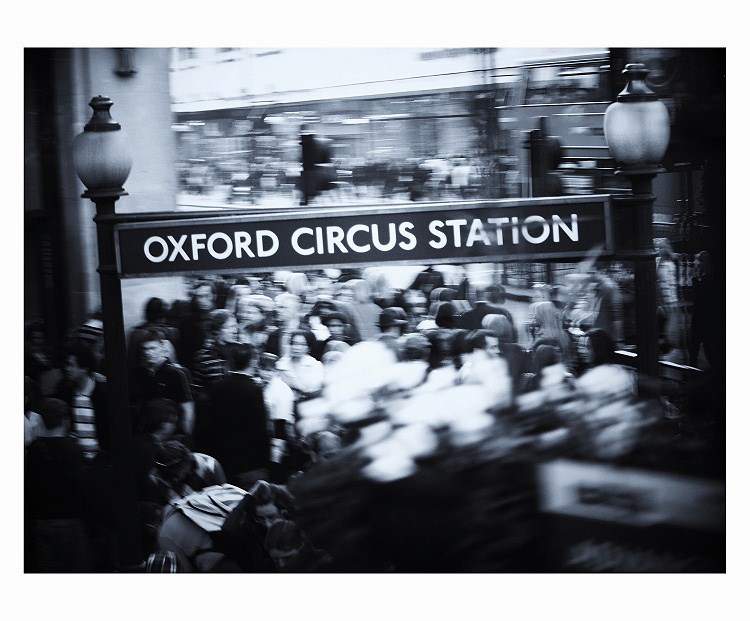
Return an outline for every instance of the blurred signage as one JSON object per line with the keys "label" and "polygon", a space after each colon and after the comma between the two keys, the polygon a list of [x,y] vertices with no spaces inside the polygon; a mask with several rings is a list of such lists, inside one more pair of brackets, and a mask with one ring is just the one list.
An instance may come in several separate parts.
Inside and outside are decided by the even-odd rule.
{"label": "blurred signage", "polygon": [[227,213],[217,216],[123,223],[116,226],[119,273],[125,277],[177,273],[245,272],[282,269],[317,268],[393,264],[435,264],[449,262],[581,259],[595,249],[602,255],[613,254],[609,196],[591,196],[426,204],[412,204],[388,207],[355,207],[242,215]]}
{"label": "blurred signage", "polygon": [[591,572],[714,572],[725,570],[726,486],[720,482],[605,464],[557,460],[538,466],[537,475],[540,511],[547,518],[546,541],[557,570]]}
{"label": "blurred signage", "polygon": [[543,511],[608,521],[644,525],[665,523],[700,528],[723,529],[725,516],[725,492],[723,486],[715,482],[678,476],[667,473],[654,472],[597,464],[561,460],[541,465],[538,472],[541,497],[541,507]]}

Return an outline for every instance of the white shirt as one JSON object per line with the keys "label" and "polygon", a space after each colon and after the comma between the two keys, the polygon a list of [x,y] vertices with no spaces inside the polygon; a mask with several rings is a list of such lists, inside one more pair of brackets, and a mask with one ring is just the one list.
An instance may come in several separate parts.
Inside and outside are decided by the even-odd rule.
{"label": "white shirt", "polygon": [[273,377],[263,389],[263,395],[269,420],[284,420],[294,424],[295,420],[293,411],[294,405],[294,394],[291,388],[277,375]]}
{"label": "white shirt", "polygon": [[311,393],[316,392],[322,388],[324,376],[324,370],[321,362],[311,356],[307,355],[295,363],[290,356],[284,356],[277,363],[276,367],[280,374],[281,378],[291,389],[305,393]]}

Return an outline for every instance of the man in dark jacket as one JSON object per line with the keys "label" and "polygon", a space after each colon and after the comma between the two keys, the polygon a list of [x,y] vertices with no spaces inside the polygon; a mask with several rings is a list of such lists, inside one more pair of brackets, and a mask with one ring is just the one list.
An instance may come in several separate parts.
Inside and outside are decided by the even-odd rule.
{"label": "man in dark jacket", "polygon": [[234,345],[229,352],[229,376],[211,386],[211,420],[213,455],[222,465],[229,482],[246,489],[261,478],[267,478],[270,458],[270,444],[268,430],[268,419],[261,387],[253,377],[254,348],[248,343]]}
{"label": "man in dark jacket", "polygon": [[463,312],[458,319],[457,327],[461,329],[472,330],[477,330],[482,328],[482,319],[486,316],[491,314],[504,315],[509,321],[513,329],[513,340],[517,341],[517,333],[512,314],[505,308],[501,305],[505,302],[505,289],[500,285],[489,285],[485,290],[483,299],[477,302],[473,309]]}

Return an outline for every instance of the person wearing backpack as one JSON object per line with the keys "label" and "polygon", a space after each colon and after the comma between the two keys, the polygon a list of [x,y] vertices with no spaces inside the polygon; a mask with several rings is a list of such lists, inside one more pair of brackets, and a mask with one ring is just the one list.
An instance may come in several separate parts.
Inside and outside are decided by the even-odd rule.
{"label": "person wearing backpack", "polygon": [[215,547],[214,536],[220,531],[224,521],[231,511],[247,495],[246,491],[229,484],[224,484],[205,488],[172,502],[165,507],[163,519],[157,534],[158,553],[173,553],[181,573],[226,572],[240,572],[240,568],[232,559]]}
{"label": "person wearing backpack", "polygon": [[158,533],[159,552],[172,551],[177,559],[177,564],[182,572],[224,573],[249,572],[272,572],[275,566],[264,545],[269,526],[279,519],[291,517],[294,510],[294,500],[285,487],[258,480],[249,492],[229,484],[209,487],[171,503],[165,510],[164,518]]}

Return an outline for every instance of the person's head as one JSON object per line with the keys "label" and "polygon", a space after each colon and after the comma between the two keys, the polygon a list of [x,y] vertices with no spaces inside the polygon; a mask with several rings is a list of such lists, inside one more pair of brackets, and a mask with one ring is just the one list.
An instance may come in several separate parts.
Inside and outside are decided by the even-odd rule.
{"label": "person's head", "polygon": [[410,306],[412,314],[415,318],[421,318],[426,314],[427,306],[427,301],[425,296],[421,290],[417,289],[409,289],[404,292],[404,296],[407,303]]}
{"label": "person's head", "polygon": [[452,363],[455,359],[454,345],[455,343],[455,336],[452,330],[439,329],[429,331],[426,335],[430,345],[428,360],[429,367],[433,369]]}
{"label": "person's head", "polygon": [[290,337],[290,345],[289,349],[291,357],[295,359],[299,359],[306,355],[310,355],[315,345],[315,337],[309,330],[299,329],[291,332]]}
{"label": "person's head", "polygon": [[38,412],[41,417],[45,427],[48,432],[63,431],[66,429],[70,414],[70,407],[66,402],[60,399],[52,398],[45,398],[39,403]]}
{"label": "person's head", "polygon": [[553,301],[553,289],[552,285],[548,284],[544,284],[536,287],[534,292],[534,296],[537,302],[548,301]]}
{"label": "person's head", "polygon": [[308,313],[308,319],[315,317],[321,320],[321,323],[325,323],[325,319],[328,314],[338,311],[335,304],[331,299],[317,299],[313,304]]}
{"label": "person's head", "polygon": [[298,296],[291,293],[281,293],[275,297],[274,301],[276,305],[277,314],[279,319],[282,323],[286,324],[297,318],[300,308],[300,299]]}
{"label": "person's head", "polygon": [[210,312],[208,322],[209,332],[217,343],[222,344],[237,342],[237,321],[232,313],[224,309],[217,309]]}
{"label": "person's head", "polygon": [[266,530],[277,520],[290,516],[294,509],[294,499],[288,491],[283,487],[260,480],[253,484],[249,491],[249,507],[251,516],[255,524]]}
{"label": "person's head", "polygon": [[382,333],[387,333],[391,332],[397,335],[403,335],[406,329],[408,322],[405,311],[399,307],[389,307],[381,311],[379,318],[379,328]]}
{"label": "person's head", "polygon": [[169,440],[159,445],[157,449],[155,463],[158,474],[166,481],[171,484],[177,484],[183,481],[191,471],[194,463],[194,457],[192,452],[185,445],[178,441],[174,440]]}
{"label": "person's head", "polygon": [[278,362],[278,358],[275,354],[264,352],[260,354],[258,365],[258,370],[260,378],[264,385],[271,381],[276,372],[276,363]]}
{"label": "person's head", "polygon": [[228,362],[230,370],[241,372],[248,372],[252,369],[256,356],[256,351],[252,344],[246,343],[234,343],[231,347],[228,353]]}
{"label": "person's head", "polygon": [[431,307],[430,312],[437,326],[441,328],[451,328],[455,327],[455,309],[452,303],[448,301],[439,301],[433,303]]}
{"label": "person's head", "polygon": [[96,364],[95,357],[92,351],[87,347],[79,343],[73,343],[65,352],[63,367],[62,369],[64,377],[71,383],[76,384],[82,381],[86,377],[90,375]]}
{"label": "person's head", "polygon": [[237,301],[235,314],[237,322],[241,325],[246,326],[250,326],[257,329],[262,329],[265,325],[266,317],[260,304],[254,300],[252,296],[242,296]]}
{"label": "person's head", "polygon": [[435,287],[430,293],[430,302],[445,301],[453,301],[456,297],[456,290],[452,288],[448,287]]}
{"label": "person's head", "polygon": [[344,341],[334,340],[330,340],[325,346],[323,351],[323,355],[334,353],[341,355],[343,355],[346,351],[350,349],[350,345]]}
{"label": "person's head", "polygon": [[323,317],[323,323],[328,329],[332,337],[337,340],[344,340],[347,326],[346,317],[341,313],[337,311],[327,313]]}
{"label": "person's head", "polygon": [[490,331],[497,337],[501,345],[513,342],[513,328],[510,322],[506,316],[498,314],[489,314],[482,318],[481,325],[482,328]]}
{"label": "person's head", "polygon": [[153,434],[165,439],[170,438],[176,430],[179,419],[179,406],[174,400],[165,398],[149,399],[144,405],[142,410],[143,424],[143,432],[147,434]]}
{"label": "person's head", "polygon": [[614,363],[616,346],[615,342],[611,335],[604,330],[595,328],[588,331],[579,339],[578,346],[579,352],[587,366],[592,367],[598,366],[604,364],[610,364]]}
{"label": "person's head", "polygon": [[165,337],[161,331],[156,329],[150,329],[145,331],[140,347],[140,359],[142,366],[148,369],[158,369],[167,359],[167,353],[164,344]]}
{"label": "person's head", "polygon": [[403,350],[403,356],[405,361],[427,361],[430,355],[431,345],[429,340],[425,335],[417,333],[418,334],[412,334],[407,337]]}
{"label": "person's head", "polygon": [[286,291],[300,298],[304,298],[310,289],[310,283],[305,273],[301,272],[297,272],[289,275],[284,284]]}
{"label": "person's head", "polygon": [[345,303],[349,303],[353,302],[354,298],[354,294],[352,286],[347,282],[340,284],[334,294],[334,297],[337,301]]}
{"label": "person's head", "polygon": [[489,355],[493,357],[497,357],[501,356],[500,341],[497,335],[493,331],[485,329],[479,329],[481,330],[476,330],[471,333],[471,344],[473,350],[481,349]]}
{"label": "person's head", "polygon": [[324,352],[321,357],[321,361],[324,366],[328,367],[339,361],[343,357],[343,353],[339,351],[334,350],[330,350]]}
{"label": "person's head", "polygon": [[369,284],[365,279],[355,279],[348,282],[352,290],[353,294],[353,302],[361,304],[364,303],[372,302],[372,296]]}
{"label": "person's head", "polygon": [[197,308],[203,311],[209,311],[214,308],[215,303],[213,286],[210,281],[200,280],[193,287],[191,295],[193,302]]}
{"label": "person's head", "polygon": [[559,348],[549,344],[542,344],[534,349],[532,356],[532,366],[534,375],[540,378],[543,369],[561,362],[562,358],[562,353]]}
{"label": "person's head", "polygon": [[506,294],[504,286],[492,284],[486,287],[484,296],[486,301],[492,304],[501,304],[505,303],[506,299]]}
{"label": "person's head", "polygon": [[85,346],[93,353],[96,365],[104,358],[104,342],[103,323],[100,312],[95,311],[87,320],[76,328],[74,333],[75,337],[75,341]]}
{"label": "person's head", "polygon": [[265,540],[265,546],[268,553],[277,568],[282,571],[292,570],[296,565],[302,552],[306,545],[306,540],[300,528],[291,520],[279,519],[270,525]]}
{"label": "person's head", "polygon": [[152,323],[163,323],[166,319],[168,309],[164,300],[157,297],[152,297],[147,302],[144,309],[144,317],[147,322]]}

